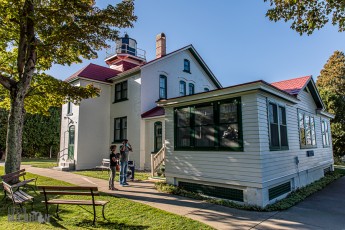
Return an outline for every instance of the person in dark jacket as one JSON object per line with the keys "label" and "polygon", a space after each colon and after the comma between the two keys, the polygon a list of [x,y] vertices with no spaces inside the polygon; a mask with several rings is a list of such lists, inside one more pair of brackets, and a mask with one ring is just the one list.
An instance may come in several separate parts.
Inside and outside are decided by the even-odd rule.
{"label": "person in dark jacket", "polygon": [[126,186],[130,185],[127,182],[127,172],[128,164],[129,152],[132,151],[132,147],[130,143],[129,143],[127,139],[124,139],[120,148],[120,185],[122,186]]}
{"label": "person in dark jacket", "polygon": [[110,154],[110,170],[111,170],[109,178],[109,190],[117,190],[114,185],[114,182],[116,174],[116,167],[118,163],[118,155],[116,153],[116,145],[111,145],[110,148],[111,153]]}

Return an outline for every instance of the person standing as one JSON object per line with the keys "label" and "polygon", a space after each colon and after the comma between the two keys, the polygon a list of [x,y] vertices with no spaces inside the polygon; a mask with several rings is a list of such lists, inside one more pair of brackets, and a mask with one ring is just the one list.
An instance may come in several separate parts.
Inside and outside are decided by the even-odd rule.
{"label": "person standing", "polygon": [[111,171],[109,177],[109,190],[117,190],[114,185],[114,182],[116,174],[116,167],[118,163],[118,158],[116,154],[116,145],[111,145],[110,148],[111,153],[110,154],[110,169]]}
{"label": "person standing", "polygon": [[120,185],[122,186],[126,186],[130,185],[127,182],[127,174],[128,164],[129,152],[132,151],[132,148],[130,144],[127,139],[124,139],[120,148]]}

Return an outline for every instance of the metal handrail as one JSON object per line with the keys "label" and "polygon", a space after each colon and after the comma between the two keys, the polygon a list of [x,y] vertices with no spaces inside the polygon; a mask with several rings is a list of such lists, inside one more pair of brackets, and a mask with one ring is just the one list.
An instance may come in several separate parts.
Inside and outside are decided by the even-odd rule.
{"label": "metal handrail", "polygon": [[[123,44],[119,47],[111,47],[107,49],[106,50],[106,58],[108,58],[115,55],[115,54],[119,54],[128,53],[143,59],[146,59],[146,51],[142,49],[138,48],[135,48],[131,47],[127,44]],[[135,54],[133,54],[133,52],[128,49],[131,48],[135,49]],[[123,46],[125,47],[122,47]]]}

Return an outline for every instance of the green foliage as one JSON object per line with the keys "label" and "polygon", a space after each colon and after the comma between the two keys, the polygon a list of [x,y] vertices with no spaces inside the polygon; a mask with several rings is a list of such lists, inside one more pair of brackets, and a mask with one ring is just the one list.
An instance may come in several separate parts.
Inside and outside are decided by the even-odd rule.
{"label": "green foliage", "polygon": [[285,210],[295,205],[314,193],[322,189],[332,182],[344,176],[345,176],[345,169],[336,169],[335,172],[329,173],[319,180],[312,183],[295,191],[291,192],[287,197],[271,205],[267,205],[264,209],[258,206],[241,204],[229,200],[219,199],[212,197],[206,196],[202,194],[198,193],[190,192],[176,186],[170,185],[163,182],[159,182],[155,183],[155,188],[159,191],[171,194],[178,195],[200,200],[203,200],[207,202],[234,208],[253,211],[278,211]]}
{"label": "green foliage", "polygon": [[[51,108],[49,111],[50,115],[48,116],[37,114],[26,114],[24,123],[23,140],[23,157],[49,157],[50,149],[51,147],[52,149],[53,156],[55,156],[59,149],[60,135],[60,108]],[[0,150],[3,149],[4,150],[6,146],[6,137],[7,123],[8,113],[5,109],[0,109]]]}
{"label": "green foliage", "polygon": [[320,93],[322,99],[326,106],[326,110],[335,115],[335,118],[331,122],[331,126],[333,146],[334,156],[341,156],[345,154],[345,90],[345,57],[344,53],[339,51],[335,51],[333,55],[329,58],[323,69],[321,71],[316,83]]}
{"label": "green foliage", "polygon": [[[93,215],[92,206],[63,205],[59,207],[60,213],[59,212],[60,219],[55,216],[56,206],[49,205],[50,223],[26,222],[15,221],[11,222],[8,221],[8,205],[11,201],[7,200],[7,204],[0,206],[0,225],[2,229],[31,229],[35,230],[58,229],[129,229],[146,230],[155,229],[182,229],[186,230],[205,229],[214,229],[207,225],[183,216],[174,214],[137,202],[132,201],[128,199],[111,196],[100,192],[100,196],[94,197],[98,200],[106,200],[110,202],[105,206],[105,215],[108,220],[103,220],[102,215],[102,207],[96,207],[97,220],[95,225],[92,225]],[[27,173],[26,179],[38,177],[37,181],[37,185],[66,186],[74,186],[66,182],[57,180],[50,178],[29,173]],[[34,194],[30,188],[26,191],[34,197],[34,211],[38,212],[45,213],[44,196]],[[90,199],[92,197],[82,196],[62,195],[58,199]],[[4,174],[4,168],[0,166],[0,175]],[[0,197],[1,201],[3,197],[3,192],[1,190]],[[30,206],[26,204],[27,210],[30,210]],[[55,197],[52,194],[51,198]]]}
{"label": "green foliage", "polygon": [[285,22],[292,21],[291,28],[296,31],[301,35],[305,33],[309,35],[313,33],[315,29],[319,30],[320,29],[331,20],[332,25],[337,25],[339,32],[343,32],[345,29],[345,14],[344,10],[345,6],[345,2],[342,0],[263,0],[270,2],[270,6],[273,7],[267,11],[266,16],[272,21],[276,22],[280,20],[284,20]]}

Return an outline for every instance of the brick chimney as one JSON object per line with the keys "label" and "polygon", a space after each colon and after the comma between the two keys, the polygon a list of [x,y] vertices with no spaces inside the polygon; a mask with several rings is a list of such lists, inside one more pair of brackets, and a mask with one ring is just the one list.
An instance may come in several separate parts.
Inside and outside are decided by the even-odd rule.
{"label": "brick chimney", "polygon": [[166,55],[166,37],[164,33],[161,33],[156,36],[156,58],[159,58]]}

